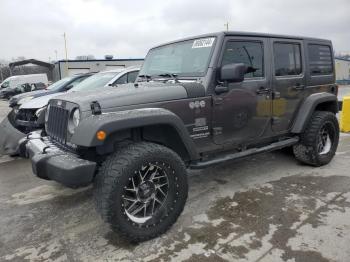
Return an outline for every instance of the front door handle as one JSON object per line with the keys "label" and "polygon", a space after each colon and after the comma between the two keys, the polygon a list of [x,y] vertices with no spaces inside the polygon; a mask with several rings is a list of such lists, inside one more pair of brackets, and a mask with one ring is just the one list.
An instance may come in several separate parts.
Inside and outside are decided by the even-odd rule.
{"label": "front door handle", "polygon": [[271,90],[271,89],[266,88],[262,86],[257,90],[256,89],[256,93],[259,95],[265,94],[269,94]]}
{"label": "front door handle", "polygon": [[293,85],[293,89],[298,90],[302,90],[306,87],[305,86],[299,83],[297,83],[294,87]]}

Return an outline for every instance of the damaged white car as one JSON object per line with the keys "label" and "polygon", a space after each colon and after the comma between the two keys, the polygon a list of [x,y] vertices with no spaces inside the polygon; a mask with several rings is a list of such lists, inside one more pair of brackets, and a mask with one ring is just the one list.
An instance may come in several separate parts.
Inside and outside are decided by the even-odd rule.
{"label": "damaged white car", "polygon": [[[0,139],[0,155],[14,155],[18,154],[18,141],[29,133],[35,130],[43,129],[45,124],[45,119],[46,107],[50,99],[63,94],[61,92],[52,94],[32,99],[24,103],[18,108],[13,109],[8,115],[0,124],[0,130],[1,134]],[[118,69],[100,72],[88,78],[68,91],[66,92],[81,92],[97,88],[109,86],[115,86],[119,84],[132,83],[136,80],[139,70],[139,68],[133,67],[125,69]]]}

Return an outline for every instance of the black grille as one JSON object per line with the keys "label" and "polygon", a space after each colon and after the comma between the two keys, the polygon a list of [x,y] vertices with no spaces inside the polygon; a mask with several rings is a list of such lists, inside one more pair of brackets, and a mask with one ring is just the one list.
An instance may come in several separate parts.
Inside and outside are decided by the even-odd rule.
{"label": "black grille", "polygon": [[67,141],[67,129],[69,117],[69,111],[63,108],[56,106],[50,105],[47,126],[47,132],[50,137],[59,142],[65,144]]}
{"label": "black grille", "polygon": [[16,115],[16,119],[24,121],[36,121],[37,119],[35,113],[37,109],[20,109]]}

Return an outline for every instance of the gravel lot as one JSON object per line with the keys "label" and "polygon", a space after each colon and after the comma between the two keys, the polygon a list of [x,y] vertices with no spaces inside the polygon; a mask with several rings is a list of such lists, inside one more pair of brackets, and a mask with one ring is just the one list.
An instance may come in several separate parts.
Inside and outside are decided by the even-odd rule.
{"label": "gravel lot", "polygon": [[[191,172],[189,177],[190,189],[189,197],[185,210],[177,222],[168,233],[156,239],[137,245],[132,245],[121,240],[103,223],[94,210],[91,187],[74,190],[65,188],[54,182],[40,180],[33,175],[28,159],[0,157],[0,261],[193,261],[318,261],[350,261],[350,135],[342,134],[338,152],[331,164],[320,168],[314,168],[297,163],[294,158],[283,152],[268,153],[201,171]],[[0,118],[4,117],[8,109],[6,102],[0,101]]]}

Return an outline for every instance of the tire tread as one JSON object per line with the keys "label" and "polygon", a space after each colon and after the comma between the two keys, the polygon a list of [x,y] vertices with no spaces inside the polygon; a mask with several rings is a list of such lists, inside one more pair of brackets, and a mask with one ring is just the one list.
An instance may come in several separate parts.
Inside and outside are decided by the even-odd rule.
{"label": "tire tread", "polygon": [[[126,174],[126,167],[133,166],[133,160],[155,152],[165,152],[175,158],[178,164],[181,165],[181,169],[186,170],[184,163],[176,153],[168,148],[157,144],[145,142],[139,142],[137,143],[128,143],[121,146],[103,162],[95,178],[94,185],[94,198],[97,210],[105,221],[109,223],[114,231],[118,232],[120,236],[132,242],[142,242],[156,237],[166,232],[176,221],[183,210],[184,204],[180,208],[176,210],[176,214],[172,215],[168,223],[170,225],[163,227],[161,231],[155,229],[153,233],[142,236],[143,235],[132,236],[124,227],[112,220],[113,214],[111,207],[113,204],[113,200],[109,197],[114,189],[115,185],[119,184],[119,180]],[[186,194],[182,196],[182,201],[186,202],[187,196],[187,180],[185,187]]]}

